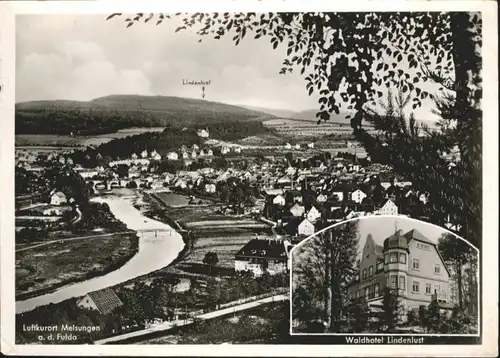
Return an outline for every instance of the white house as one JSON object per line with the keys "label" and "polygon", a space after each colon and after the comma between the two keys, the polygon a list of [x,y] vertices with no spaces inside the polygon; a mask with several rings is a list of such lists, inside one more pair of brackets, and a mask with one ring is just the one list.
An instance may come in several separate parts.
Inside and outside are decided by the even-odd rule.
{"label": "white house", "polygon": [[183,159],[188,159],[189,158],[189,154],[187,152],[183,152],[182,155]]}
{"label": "white house", "polygon": [[367,196],[364,192],[359,189],[358,189],[352,193],[351,196],[351,200],[357,203],[361,203],[366,196]]}
{"label": "white house", "polygon": [[299,217],[303,215],[305,211],[305,210],[304,206],[302,206],[297,203],[296,203],[290,208],[289,212],[290,211],[294,217]]}
{"label": "white house", "polygon": [[195,150],[193,150],[191,154],[191,158],[195,159],[197,156],[197,154]]}
{"label": "white house", "polygon": [[285,197],[282,195],[276,195],[278,196],[274,197],[272,202],[277,205],[284,206],[286,202]]}
{"label": "white house", "polygon": [[50,202],[51,205],[61,205],[66,203],[67,201],[67,199],[64,193],[63,193],[59,191],[52,194]]}
{"label": "white house", "polygon": [[198,155],[200,156],[198,157],[204,157],[206,155],[204,150],[202,149],[201,149]]}
{"label": "white house", "polygon": [[241,153],[241,147],[240,146],[236,146],[235,148],[234,146],[234,152],[237,153]]}
{"label": "white house", "polygon": [[288,149],[292,149],[292,147],[290,143],[286,143],[285,148]]}
{"label": "white house", "polygon": [[170,160],[178,160],[178,154],[175,152],[170,152],[168,153],[167,154],[167,159]]}
{"label": "white house", "polygon": [[221,148],[221,154],[225,155],[226,154],[230,152],[230,148],[226,146],[225,146]]}
{"label": "white house", "polygon": [[206,129],[202,129],[197,131],[197,135],[202,138],[208,138],[209,136],[209,131],[207,127]]}
{"label": "white house", "polygon": [[426,204],[428,200],[428,199],[426,194],[423,193],[419,195],[419,199],[422,203]]}
{"label": "white house", "polygon": [[300,144],[296,144],[295,147],[296,150],[300,150],[301,148]]}
{"label": "white house", "polygon": [[312,223],[316,222],[321,216],[321,212],[313,206],[312,206],[306,216],[307,220],[308,220]]}
{"label": "white house", "polygon": [[332,191],[332,196],[336,196],[338,201],[340,201],[340,202],[344,200],[344,195],[343,191],[334,191],[333,193]]}
{"label": "white house", "polygon": [[398,207],[392,200],[388,199],[384,205],[378,210],[378,213],[381,215],[398,215]]}
{"label": "white house", "polygon": [[145,150],[141,153],[141,157],[143,158],[147,158],[148,157],[148,153],[147,150]]}
{"label": "white house", "polygon": [[327,196],[323,194],[319,194],[316,199],[317,202],[319,203],[323,203],[327,201]]}
{"label": "white house", "polygon": [[205,191],[208,193],[215,193],[216,191],[216,185],[212,183],[209,183],[205,184]]}
{"label": "white house", "polygon": [[298,229],[298,233],[299,235],[303,235],[310,236],[314,234],[315,230],[314,225],[307,219],[305,219],[299,224]]}
{"label": "white house", "polygon": [[206,155],[209,156],[213,156],[213,152],[212,149],[211,150],[210,148],[206,150]]}
{"label": "white house", "polygon": [[162,158],[160,154],[155,152],[154,156],[153,154],[152,157],[153,159],[158,161],[162,159],[160,158]]}
{"label": "white house", "polygon": [[309,149],[313,149],[314,147],[314,143],[312,142],[308,143],[307,145]]}

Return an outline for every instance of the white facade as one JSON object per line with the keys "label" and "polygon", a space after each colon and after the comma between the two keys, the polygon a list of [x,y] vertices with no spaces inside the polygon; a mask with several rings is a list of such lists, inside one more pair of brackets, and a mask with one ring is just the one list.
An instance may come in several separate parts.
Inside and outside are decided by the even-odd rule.
{"label": "white facade", "polygon": [[99,311],[98,307],[90,297],[89,295],[85,295],[77,304],[77,306],[83,308],[91,310]]}
{"label": "white facade", "polygon": [[379,209],[378,213],[381,215],[398,215],[398,207],[391,199],[387,200],[385,204]]}
{"label": "white facade", "polygon": [[167,155],[167,159],[172,160],[178,160],[178,154],[175,152],[169,152]]}
{"label": "white facade", "polygon": [[321,212],[316,209],[317,208],[313,206],[309,211],[306,216],[308,220],[312,223],[316,222],[321,216]]}
{"label": "white facade", "polygon": [[314,234],[315,230],[314,225],[307,219],[305,219],[299,224],[298,229],[298,233],[299,235],[303,235],[310,236]]}
{"label": "white facade", "polygon": [[316,201],[319,203],[323,203],[327,201],[327,196],[323,194],[321,194],[317,196]]}
{"label": "white facade", "polygon": [[353,202],[360,203],[362,202],[364,198],[366,198],[367,195],[362,191],[358,189],[351,194],[351,199]]}
{"label": "white facade", "polygon": [[61,205],[66,203],[67,201],[66,196],[61,192],[57,192],[53,194],[52,193],[50,204],[53,205]]}
{"label": "white facade", "polygon": [[208,183],[210,184],[205,184],[205,191],[208,193],[215,193],[216,191],[216,185],[212,183]]}
{"label": "white facade", "polygon": [[284,206],[286,201],[284,196],[282,195],[278,195],[272,200],[273,204]]}
{"label": "white facade", "polygon": [[303,215],[305,211],[304,207],[296,203],[290,209],[290,211],[294,217],[299,217]]}
{"label": "white facade", "polygon": [[334,191],[336,192],[332,192],[332,195],[337,197],[337,200],[341,202],[342,201],[344,200],[344,193],[341,191]]}

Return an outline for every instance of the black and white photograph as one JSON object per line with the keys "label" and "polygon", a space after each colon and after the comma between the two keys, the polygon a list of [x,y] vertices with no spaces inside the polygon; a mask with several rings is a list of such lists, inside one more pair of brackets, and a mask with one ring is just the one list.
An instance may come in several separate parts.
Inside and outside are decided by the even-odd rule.
{"label": "black and white photograph", "polygon": [[292,250],[292,318],[291,333],[327,334],[332,333],[381,333],[466,335],[477,336],[479,312],[479,256],[478,251],[463,239],[442,228],[417,220],[395,216],[382,216],[356,219],[338,224],[304,240]]}
{"label": "black and white photograph", "polygon": [[102,346],[221,345],[355,345],[361,337],[383,337],[375,344],[404,344],[481,346],[484,342],[483,296],[483,252],[497,235],[486,232],[483,196],[495,193],[483,185],[487,128],[482,84],[490,74],[485,72],[485,26],[492,23],[481,6],[471,5],[461,11],[429,6],[358,11],[267,11],[263,3],[257,12],[142,11],[140,7],[103,6],[97,11],[72,11],[69,2],[65,11],[13,11],[15,24],[12,96],[13,161],[1,164],[12,173],[12,218],[2,240],[12,242],[12,319],[13,345],[46,347],[71,345]]}

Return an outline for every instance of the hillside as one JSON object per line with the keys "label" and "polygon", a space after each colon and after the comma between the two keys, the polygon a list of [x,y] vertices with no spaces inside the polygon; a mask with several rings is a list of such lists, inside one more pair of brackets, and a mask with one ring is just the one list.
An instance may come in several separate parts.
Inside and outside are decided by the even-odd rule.
{"label": "hillside", "polygon": [[[318,118],[317,119],[316,115],[318,112],[318,110],[307,110],[299,112],[295,113],[292,117],[289,118],[295,119],[311,121],[317,122]],[[330,122],[335,123],[347,124],[350,125],[350,120],[346,119],[347,113],[342,113],[341,111],[338,115],[334,113],[333,112],[330,116]]]}
{"label": "hillside", "polygon": [[283,109],[278,109],[261,107],[251,106],[241,105],[241,107],[246,108],[250,110],[261,112],[275,116],[281,118],[291,118],[299,112]]}
{"label": "hillside", "polygon": [[187,126],[203,121],[263,121],[274,117],[269,114],[237,106],[197,99],[163,96],[112,95],[94,99],[87,102],[62,100],[25,102],[16,104],[16,134],[68,134],[72,132],[76,134],[92,134],[109,133],[121,129],[133,127],[162,127],[173,122]]}

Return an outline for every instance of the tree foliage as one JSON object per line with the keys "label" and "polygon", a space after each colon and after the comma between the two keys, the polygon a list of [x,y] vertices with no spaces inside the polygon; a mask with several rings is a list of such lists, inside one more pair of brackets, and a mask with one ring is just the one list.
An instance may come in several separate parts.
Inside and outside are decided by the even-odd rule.
{"label": "tree foliage", "polygon": [[[310,315],[327,323],[327,327],[330,332],[338,332],[340,328],[340,319],[347,304],[343,293],[353,277],[356,269],[357,247],[357,221],[352,221],[344,224],[332,227],[316,237],[309,240],[293,252],[293,295],[297,294],[303,298],[293,301],[293,318],[304,317],[304,307],[311,307]],[[310,303],[303,303],[306,298]],[[307,291],[307,296],[304,291],[302,287]]]}

